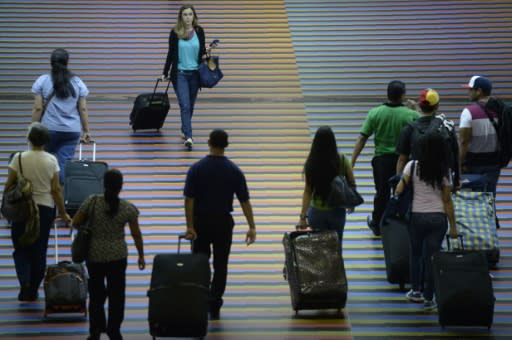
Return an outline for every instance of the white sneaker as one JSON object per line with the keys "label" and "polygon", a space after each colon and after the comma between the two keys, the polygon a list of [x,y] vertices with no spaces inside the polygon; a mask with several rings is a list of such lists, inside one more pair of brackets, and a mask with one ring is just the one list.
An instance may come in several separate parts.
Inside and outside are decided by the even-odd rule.
{"label": "white sneaker", "polygon": [[193,142],[192,138],[189,138],[184,141],[184,146],[185,146],[189,148],[191,148],[193,146]]}

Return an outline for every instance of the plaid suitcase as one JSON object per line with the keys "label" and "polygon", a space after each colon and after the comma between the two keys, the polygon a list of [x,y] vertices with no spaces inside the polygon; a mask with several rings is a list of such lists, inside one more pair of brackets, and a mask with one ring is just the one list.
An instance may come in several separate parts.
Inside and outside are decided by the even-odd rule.
{"label": "plaid suitcase", "polygon": [[494,198],[492,193],[488,192],[475,192],[459,191],[453,194],[453,198],[457,228],[458,233],[464,237],[464,245],[466,250],[473,250],[482,251],[486,254],[491,267],[495,266],[499,259],[499,248],[497,231],[496,227]]}

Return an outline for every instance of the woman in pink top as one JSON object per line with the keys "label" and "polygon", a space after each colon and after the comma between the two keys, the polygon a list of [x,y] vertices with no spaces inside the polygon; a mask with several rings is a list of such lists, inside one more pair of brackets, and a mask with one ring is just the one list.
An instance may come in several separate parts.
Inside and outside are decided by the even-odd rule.
{"label": "woman in pink top", "polygon": [[[402,179],[398,184],[396,192],[400,193],[404,190],[404,186],[411,181],[413,185],[413,201],[411,221],[409,227],[410,249],[410,272],[412,288],[406,295],[408,300],[419,303],[424,302],[424,310],[432,310],[437,307],[433,299],[434,286],[431,256],[441,249],[442,242],[447,231],[449,221],[451,238],[457,236],[451,192],[452,188],[449,169],[449,156],[443,144],[443,139],[440,134],[430,133],[420,138],[419,143],[421,152],[418,161],[409,161],[405,167]],[[416,162],[414,169],[414,174],[411,174],[412,162]],[[421,272],[422,260],[424,265],[424,276]],[[423,285],[423,294],[419,291]]]}

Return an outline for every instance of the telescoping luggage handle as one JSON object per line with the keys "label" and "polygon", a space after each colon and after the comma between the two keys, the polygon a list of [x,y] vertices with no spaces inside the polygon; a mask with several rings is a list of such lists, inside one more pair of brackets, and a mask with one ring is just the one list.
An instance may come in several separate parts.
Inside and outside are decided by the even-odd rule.
{"label": "telescoping luggage handle", "polygon": [[[157,88],[159,83],[161,80],[161,78],[157,78],[157,79],[152,96],[151,95],[150,101],[149,103],[151,104],[153,100],[154,96],[156,93]],[[169,93],[168,92],[169,87],[171,82],[171,79],[170,76],[166,87],[165,94]]]}
{"label": "telescoping luggage handle", "polygon": [[[178,246],[177,253],[180,254],[181,246],[181,240],[186,238],[186,234],[180,234],[178,240]],[[193,246],[194,242],[193,240],[190,240],[191,244],[191,250],[193,250]]]}
{"label": "telescoping luggage handle", "polygon": [[86,142],[81,140],[79,144],[79,160],[83,160],[82,155],[82,148],[84,144],[92,144],[93,151],[92,152],[92,160],[93,162],[96,161],[96,142],[93,140],[89,141],[91,142]]}
{"label": "telescoping luggage handle", "polygon": [[[448,252],[449,251],[451,250],[450,235],[446,235],[447,245],[448,250],[447,248]],[[457,237],[460,241],[461,246],[461,250],[464,250],[463,235],[458,235],[458,237]]]}

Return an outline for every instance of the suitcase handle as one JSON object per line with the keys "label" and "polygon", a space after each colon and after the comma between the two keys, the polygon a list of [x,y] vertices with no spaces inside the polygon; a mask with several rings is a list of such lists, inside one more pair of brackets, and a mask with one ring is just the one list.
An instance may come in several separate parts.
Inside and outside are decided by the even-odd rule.
{"label": "suitcase handle", "polygon": [[93,140],[89,141],[91,142],[86,143],[82,141],[80,141],[79,146],[79,160],[83,160],[82,157],[82,148],[84,144],[92,144],[93,149],[92,154],[93,152],[92,159],[93,162],[96,161],[96,142]]}
{"label": "suitcase handle", "polygon": [[[448,250],[447,248],[447,250],[450,251],[451,246],[450,241],[450,235],[446,235],[447,245]],[[460,239],[461,247],[462,250],[464,250],[463,235],[458,235],[458,237],[456,238]]]}
{"label": "suitcase handle", "polygon": [[[177,253],[180,254],[181,244],[181,240],[186,238],[186,234],[179,234],[178,239],[178,248]],[[190,240],[191,245],[191,249],[192,251],[194,242],[195,241],[191,240]]]}
{"label": "suitcase handle", "polygon": [[[157,89],[158,85],[161,80],[161,78],[157,78],[157,79],[152,96],[151,97],[149,102],[150,106],[152,102]],[[166,88],[165,93],[166,95],[168,92],[168,90],[171,82],[171,78],[169,78]]]}

